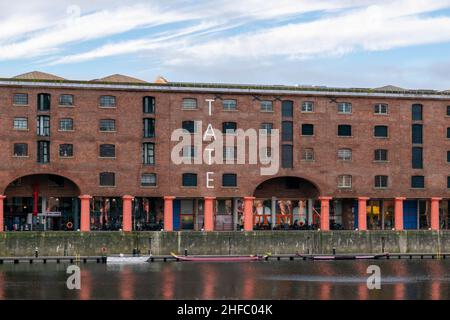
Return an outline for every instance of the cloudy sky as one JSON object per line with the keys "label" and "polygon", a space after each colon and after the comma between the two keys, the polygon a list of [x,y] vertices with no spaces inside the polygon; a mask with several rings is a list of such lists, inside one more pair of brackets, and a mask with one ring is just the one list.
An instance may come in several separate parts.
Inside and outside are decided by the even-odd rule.
{"label": "cloudy sky", "polygon": [[348,87],[376,87],[389,84],[410,88],[450,89],[450,0],[358,0],[166,0],[162,1],[116,0],[20,0],[12,1],[0,0],[0,77],[8,77],[34,70],[52,73],[71,79],[93,79],[116,73],[126,74],[152,82],[157,75],[162,75],[170,81],[322,85]]}

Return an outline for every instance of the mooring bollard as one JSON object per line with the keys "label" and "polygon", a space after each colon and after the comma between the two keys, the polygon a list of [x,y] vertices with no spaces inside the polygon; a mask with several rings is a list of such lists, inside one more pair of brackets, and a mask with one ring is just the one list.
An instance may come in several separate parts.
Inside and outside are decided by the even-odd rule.
{"label": "mooring bollard", "polygon": [[332,249],[333,255],[336,255],[336,249],[334,246]]}
{"label": "mooring bollard", "polygon": [[184,255],[187,256],[188,256],[188,250],[186,249],[184,249]]}
{"label": "mooring bollard", "polygon": [[38,253],[38,247],[36,247],[35,250],[35,257],[37,258],[39,254]]}

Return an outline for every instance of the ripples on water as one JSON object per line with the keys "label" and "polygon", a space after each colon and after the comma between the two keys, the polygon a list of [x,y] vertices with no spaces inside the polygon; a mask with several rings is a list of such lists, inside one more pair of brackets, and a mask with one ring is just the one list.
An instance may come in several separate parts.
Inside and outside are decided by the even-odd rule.
{"label": "ripples on water", "polygon": [[[235,263],[185,263],[181,262],[155,263],[136,265],[127,265],[81,264],[81,290],[67,290],[66,285],[66,264],[10,264],[0,265],[0,299],[449,299],[450,279],[450,260],[378,260],[376,261],[294,261]],[[369,275],[365,272],[371,264],[381,266],[381,290],[367,290],[366,280]]]}

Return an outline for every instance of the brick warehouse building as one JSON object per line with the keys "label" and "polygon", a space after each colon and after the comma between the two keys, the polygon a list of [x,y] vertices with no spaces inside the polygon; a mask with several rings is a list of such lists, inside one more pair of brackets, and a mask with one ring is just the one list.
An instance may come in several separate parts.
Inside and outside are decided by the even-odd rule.
{"label": "brick warehouse building", "polygon": [[[322,229],[397,229],[447,229],[450,197],[450,93],[430,90],[407,90],[391,86],[374,89],[344,89],[321,87],[281,86],[254,86],[215,84],[171,83],[160,77],[153,84],[119,74],[92,81],[71,81],[40,72],[34,72],[7,79],[0,79],[0,146],[2,151],[0,165],[0,231],[25,230],[168,230],[183,230]],[[219,130],[250,129],[280,129],[280,145],[281,167],[275,176],[260,176],[260,164],[178,165],[171,162],[171,151],[176,142],[171,141],[171,132],[181,127],[192,133],[197,122],[202,121],[202,132],[210,124]],[[207,187],[207,172],[213,172],[212,188]],[[237,151],[225,149],[224,156],[234,158]],[[209,114],[208,99],[213,99],[213,116]]]}

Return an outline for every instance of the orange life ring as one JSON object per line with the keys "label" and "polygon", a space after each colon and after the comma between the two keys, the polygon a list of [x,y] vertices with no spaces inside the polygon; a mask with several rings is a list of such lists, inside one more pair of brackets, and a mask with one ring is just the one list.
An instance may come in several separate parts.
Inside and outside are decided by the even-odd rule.
{"label": "orange life ring", "polygon": [[70,222],[67,222],[66,226],[68,229],[72,229],[73,227],[73,223],[69,221]]}

